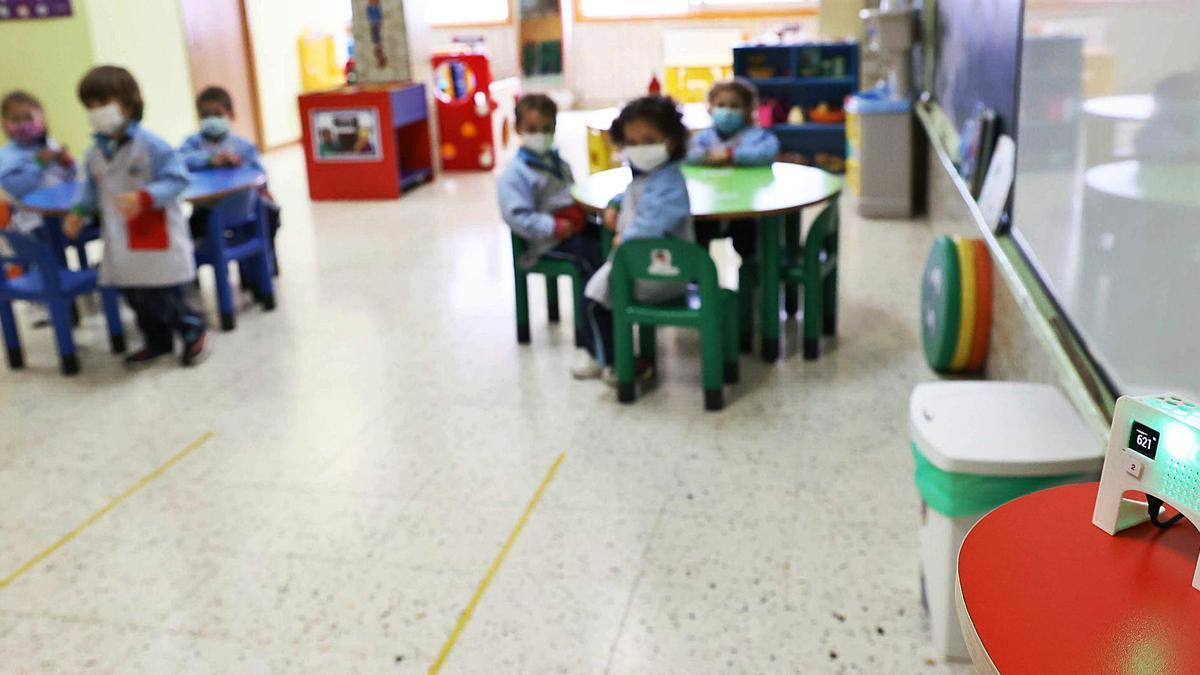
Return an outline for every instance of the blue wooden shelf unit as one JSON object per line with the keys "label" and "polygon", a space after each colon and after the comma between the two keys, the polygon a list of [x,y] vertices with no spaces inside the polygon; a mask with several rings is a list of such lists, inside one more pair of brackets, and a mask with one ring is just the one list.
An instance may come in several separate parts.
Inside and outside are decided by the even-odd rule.
{"label": "blue wooden shelf unit", "polygon": [[[734,49],[734,73],[751,81],[758,89],[762,103],[779,100],[785,113],[798,105],[806,111],[822,103],[841,106],[845,97],[856,92],[859,87],[859,48],[856,42],[830,42],[775,46],[747,46]],[[771,128],[781,141],[781,160],[813,165],[840,173],[844,170],[846,151],[845,125],[808,122],[801,124],[788,124],[777,118]]]}

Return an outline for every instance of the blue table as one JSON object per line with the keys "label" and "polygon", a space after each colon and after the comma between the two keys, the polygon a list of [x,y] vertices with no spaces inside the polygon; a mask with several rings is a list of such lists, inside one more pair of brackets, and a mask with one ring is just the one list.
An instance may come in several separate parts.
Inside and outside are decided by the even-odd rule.
{"label": "blue table", "polygon": [[[82,236],[78,242],[68,242],[62,230],[62,220],[69,212],[83,183],[65,183],[56,186],[39,189],[29,194],[20,202],[21,206],[42,216],[44,220],[46,233],[62,265],[67,266],[65,251],[68,246],[75,245],[81,253],[83,244],[90,239]],[[222,168],[193,172],[190,177],[190,183],[181,198],[193,204],[209,203],[242,191],[258,188],[266,184],[266,176],[259,170],[247,167]]]}

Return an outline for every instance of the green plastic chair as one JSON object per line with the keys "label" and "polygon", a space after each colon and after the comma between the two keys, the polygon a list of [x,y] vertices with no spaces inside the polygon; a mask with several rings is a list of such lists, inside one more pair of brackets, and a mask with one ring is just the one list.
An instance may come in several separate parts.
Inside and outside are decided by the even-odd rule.
{"label": "green plastic chair", "polygon": [[544,276],[546,284],[548,320],[552,323],[558,323],[560,319],[559,297],[557,279],[561,276],[571,277],[574,295],[575,321],[575,346],[585,348],[583,323],[586,319],[583,310],[583,296],[585,282],[578,267],[567,261],[554,260],[542,258],[531,268],[525,269],[520,266],[519,262],[529,247],[525,240],[514,234],[510,237],[512,241],[516,305],[517,340],[519,344],[529,344],[531,340],[528,297],[528,274],[540,274]]}
{"label": "green plastic chair", "polygon": [[[618,401],[631,404],[636,398],[633,344],[633,325],[639,326],[640,356],[653,362],[656,355],[656,326],[667,325],[697,328],[701,333],[703,386],[706,410],[721,410],[724,406],[723,384],[735,384],[739,379],[738,356],[738,298],[737,293],[720,288],[714,263],[706,251],[696,244],[673,238],[626,241],[616,249],[610,281],[614,322],[614,358],[618,384]],[[638,279],[694,283],[699,286],[700,308],[692,308],[684,297],[678,301],[656,305],[638,304],[634,298],[634,283]]]}
{"label": "green plastic chair", "polygon": [[820,354],[820,336],[836,336],[838,281],[838,239],[839,219],[838,200],[834,199],[827,205],[814,222],[804,243],[800,243],[799,215],[785,223],[785,240],[783,260],[780,266],[780,282],[785,286],[785,307],[789,316],[795,316],[798,311],[800,286],[804,288],[803,339],[803,352],[805,360],[816,360]]}

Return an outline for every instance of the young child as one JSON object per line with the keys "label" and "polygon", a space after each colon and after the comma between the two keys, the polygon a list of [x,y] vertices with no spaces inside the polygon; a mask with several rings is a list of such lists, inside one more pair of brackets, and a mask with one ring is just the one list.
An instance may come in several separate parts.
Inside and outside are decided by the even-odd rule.
{"label": "young child", "polygon": [[248,140],[231,133],[231,123],[235,116],[232,98],[228,91],[220,87],[210,86],[201,91],[195,102],[201,130],[186,139],[179,150],[189,171],[200,171],[212,168],[245,166],[263,171],[257,147]]}
{"label": "young child", "polygon": [[[688,191],[680,166],[687,152],[688,131],[682,120],[682,114],[670,97],[649,96],[634,100],[625,106],[611,126],[610,137],[622,150],[634,177],[627,189],[605,212],[605,225],[615,231],[614,246],[619,246],[622,241],[670,236],[689,241],[695,240]],[[596,274],[587,290],[587,296],[596,302],[592,312],[593,330],[603,337],[604,352],[598,358],[605,367],[612,366],[612,316],[608,301],[608,280],[611,262],[607,262]],[[634,291],[640,301],[653,303],[677,298],[686,288],[671,282],[639,281]],[[643,380],[654,376],[648,363],[638,363],[638,379]],[[616,380],[609,375],[610,384]]]}
{"label": "young child", "polygon": [[[76,176],[76,164],[70,153],[50,136],[46,127],[44,110],[39,100],[28,92],[11,91],[0,100],[0,117],[3,121],[4,130],[11,142],[0,148],[0,185],[13,199],[20,200],[37,189],[74,181]],[[11,226],[24,233],[35,233],[42,225],[42,218],[36,214],[19,210],[14,213]]]}
{"label": "young child", "polygon": [[173,352],[175,332],[183,341],[182,365],[193,365],[204,351],[206,331],[203,319],[184,299],[184,285],[196,278],[192,241],[183,217],[180,196],[188,184],[188,174],[181,156],[162,139],[141,127],[143,100],[137,82],[127,70],[113,66],[98,66],[87,73],[80,82],[77,95],[87,109],[89,122],[96,135],[83,163],[87,180],[74,208],[63,224],[67,237],[76,238],[85,220],[98,212],[102,217],[101,236],[105,246],[99,283],[118,288],[136,314],[146,345],[125,359],[128,366],[142,366]]}
{"label": "young child", "polygon": [[[780,151],[779,141],[771,131],[756,127],[757,92],[752,84],[742,78],[715,83],[709,93],[708,100],[714,124],[711,128],[700,131],[692,137],[687,157],[688,163],[716,166],[770,166]],[[733,240],[734,247],[743,258],[753,256],[757,247],[757,233],[754,221],[737,221],[724,228],[721,223],[705,222],[697,225],[697,240],[705,247],[712,239],[729,234]]]}
{"label": "young child", "polygon": [[[44,110],[39,100],[28,92],[16,90],[7,94],[0,102],[0,118],[10,142],[0,149],[0,186],[12,199],[21,200],[37,189],[74,181],[76,176],[76,163],[70,153],[50,136],[46,127]],[[12,210],[8,227],[44,240],[42,217],[33,212],[18,209]],[[35,302],[31,307],[31,321],[35,327],[49,326],[49,314],[44,305]]]}
{"label": "young child", "polygon": [[[228,91],[221,87],[211,86],[201,91],[196,100],[197,113],[200,120],[200,131],[186,139],[180,148],[180,152],[189,171],[196,172],[225,167],[249,167],[265,174],[258,150],[254,143],[231,132],[231,122],[235,116],[232,98]],[[261,195],[267,206],[268,228],[273,259],[276,236],[280,226],[280,209],[264,186]],[[189,223],[193,239],[203,240],[212,211],[204,207],[195,207]],[[274,267],[278,269],[276,259]]]}
{"label": "young child", "polygon": [[[554,101],[544,94],[529,94],[520,98],[515,108],[516,130],[521,137],[521,146],[516,156],[500,173],[497,186],[498,199],[502,217],[514,233],[528,242],[527,252],[517,263],[523,267],[531,267],[543,256],[570,262],[579,268],[585,280],[589,279],[602,262],[601,245],[598,230],[587,227],[582,210],[575,204],[571,194],[573,175],[570,166],[559,157],[553,143],[558,109]],[[597,378],[603,370],[591,355],[600,353],[596,334],[585,334],[584,341],[588,354],[581,356],[571,372],[577,379]],[[590,312],[590,307],[584,306],[575,311]],[[585,323],[585,330],[591,327],[591,321]]]}

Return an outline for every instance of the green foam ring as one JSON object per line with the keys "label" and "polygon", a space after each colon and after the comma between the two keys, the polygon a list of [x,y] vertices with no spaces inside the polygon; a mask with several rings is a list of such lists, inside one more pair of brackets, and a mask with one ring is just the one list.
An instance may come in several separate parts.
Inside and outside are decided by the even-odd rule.
{"label": "green foam ring", "polygon": [[961,327],[961,315],[962,274],[957,247],[953,239],[945,235],[941,235],[935,239],[925,265],[922,281],[922,296],[920,314],[921,330],[926,361],[937,372],[944,372],[949,369],[953,360]]}

